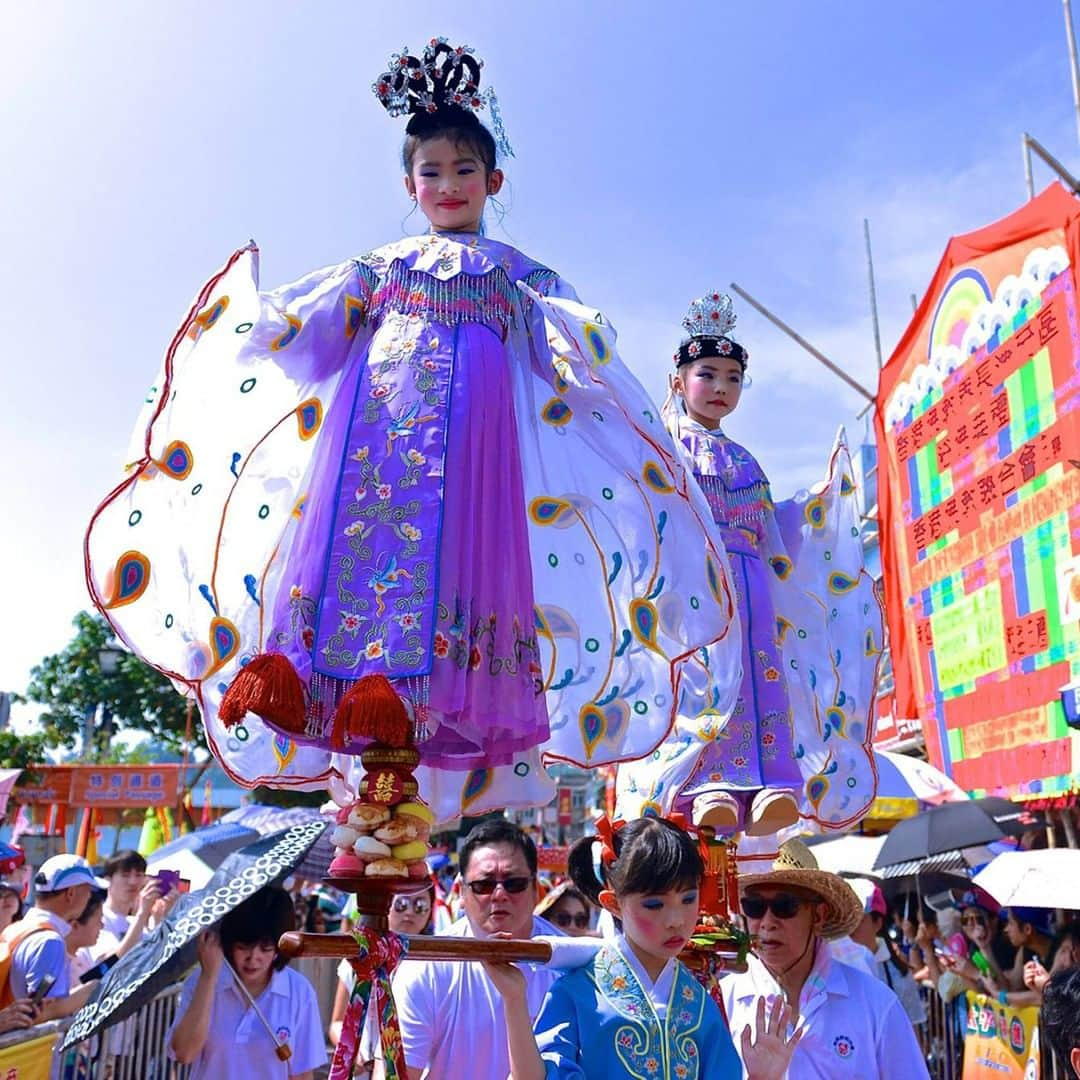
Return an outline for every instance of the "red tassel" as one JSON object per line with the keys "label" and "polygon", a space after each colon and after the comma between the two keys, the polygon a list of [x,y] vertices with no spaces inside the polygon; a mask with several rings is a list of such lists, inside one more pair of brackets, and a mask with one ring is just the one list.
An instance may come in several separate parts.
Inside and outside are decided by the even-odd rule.
{"label": "red tassel", "polygon": [[411,725],[405,706],[387,678],[382,675],[368,675],[357,681],[339,702],[334,717],[332,741],[336,749],[342,749],[348,741],[361,738],[371,739],[393,747],[406,747],[411,740]]}
{"label": "red tassel", "polygon": [[279,652],[256,656],[238,672],[222,699],[218,714],[225,727],[229,728],[242,721],[249,711],[281,729],[292,734],[303,734],[305,729],[305,705],[303,685],[291,662]]}

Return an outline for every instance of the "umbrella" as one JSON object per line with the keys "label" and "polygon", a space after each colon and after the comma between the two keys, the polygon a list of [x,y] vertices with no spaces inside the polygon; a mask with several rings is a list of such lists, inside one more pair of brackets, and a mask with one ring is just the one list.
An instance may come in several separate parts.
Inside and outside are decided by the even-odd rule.
{"label": "umbrella", "polygon": [[1005,835],[991,815],[970,801],[948,803],[931,809],[897,824],[888,835],[874,863],[874,868],[881,868],[986,844],[1000,839]]}
{"label": "umbrella", "polygon": [[877,798],[908,799],[935,805],[947,802],[967,800],[967,793],[946,775],[921,759],[894,752],[874,750],[874,755],[878,776]]}
{"label": "umbrella", "polygon": [[1004,907],[1018,906],[1022,907],[1076,909],[1080,904],[1080,849],[1052,848],[1033,851],[1013,851],[1000,854],[974,877],[973,883],[983,889]]}
{"label": "umbrella", "polygon": [[1043,817],[1020,804],[1014,803],[1003,797],[990,796],[974,800],[974,804],[991,816],[1006,835],[1018,837],[1044,823]]}
{"label": "umbrella", "polygon": [[873,750],[878,780],[876,796],[865,818],[868,823],[896,822],[913,816],[928,806],[967,799],[967,793],[941,772],[921,759],[894,752]]}
{"label": "umbrella", "polygon": [[884,836],[865,836],[854,834],[848,834],[833,838],[808,838],[807,843],[815,857],[820,869],[844,876],[875,877],[879,876],[874,870],[876,858],[885,840]]}
{"label": "umbrella", "polygon": [[181,877],[190,881],[192,890],[199,890],[209,881],[213,873],[222,863],[227,856],[259,839],[260,833],[253,829],[229,823],[218,823],[185,835],[159,848],[148,858],[147,873],[152,875],[164,870],[178,871]]}
{"label": "umbrella", "polygon": [[327,828],[322,819],[263,838],[227,857],[203,890],[182,896],[165,921],[114,966],[102,980],[92,1001],[77,1013],[63,1043],[63,1050],[130,1016],[189,969],[195,961],[197,937],[259,889],[282,879],[299,863]]}
{"label": "umbrella", "polygon": [[231,811],[223,816],[219,821],[245,827],[264,835],[277,832],[290,827],[325,818],[317,807],[282,807],[258,804],[251,804]]}

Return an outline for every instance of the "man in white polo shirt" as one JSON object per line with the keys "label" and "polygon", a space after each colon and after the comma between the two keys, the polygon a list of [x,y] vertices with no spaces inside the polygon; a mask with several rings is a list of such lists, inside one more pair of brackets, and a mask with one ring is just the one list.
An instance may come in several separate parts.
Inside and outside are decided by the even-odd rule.
{"label": "man in white polo shirt", "polygon": [[789,1066],[787,1080],[892,1080],[926,1080],[928,1073],[910,1021],[895,994],[874,976],[833,960],[826,942],[848,935],[862,920],[863,904],[843,878],[818,870],[815,858],[801,841],[785,842],[771,871],[746,877],[740,883],[742,909],[758,945],[746,972],[723,978],[721,988],[736,1048],[740,1047],[740,1035],[747,1023],[753,1028],[758,999],[764,997],[769,1011],[777,996],[783,996],[804,1033]]}
{"label": "man in white polo shirt", "polygon": [[[501,997],[479,963],[405,960],[394,974],[393,985],[409,1079],[466,1077],[472,1080],[505,1080],[510,1072],[505,1016]],[[537,853],[532,840],[510,821],[498,820],[477,825],[469,834],[459,854],[465,916],[452,926],[447,936],[486,937],[507,932],[515,938],[560,934],[549,922],[532,914],[537,900]],[[549,968],[523,964],[530,1014],[535,1017],[549,987],[560,972]]]}
{"label": "man in white polo shirt", "polygon": [[0,936],[1,945],[12,955],[8,982],[16,1000],[34,995],[45,980],[52,980],[37,1020],[52,1019],[72,1014],[86,1002],[96,985],[91,982],[71,993],[65,941],[73,921],[82,914],[93,890],[102,887],[86,860],[76,855],[64,854],[47,859],[34,877],[35,902],[23,918],[7,927]]}

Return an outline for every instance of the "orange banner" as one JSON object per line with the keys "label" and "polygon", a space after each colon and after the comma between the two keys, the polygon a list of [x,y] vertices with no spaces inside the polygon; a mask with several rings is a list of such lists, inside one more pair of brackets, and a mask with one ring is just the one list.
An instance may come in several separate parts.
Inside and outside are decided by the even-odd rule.
{"label": "orange banner", "polygon": [[70,804],[75,806],[162,807],[175,805],[179,797],[180,765],[152,765],[148,766],[82,766],[73,771]]}
{"label": "orange banner", "polygon": [[85,765],[54,767],[35,767],[34,771],[41,780],[37,783],[17,787],[13,793],[16,801],[28,803],[114,808],[159,807],[173,806],[178,802],[182,766],[176,764],[155,765]]}
{"label": "orange banner", "polygon": [[558,797],[557,801],[558,811],[558,824],[563,825],[570,825],[573,821],[572,789],[568,787],[563,787],[558,789]]}
{"label": "orange banner", "polygon": [[17,802],[48,805],[67,802],[70,796],[72,767],[37,766],[30,770],[37,778],[36,782],[30,782],[17,785],[11,794]]}

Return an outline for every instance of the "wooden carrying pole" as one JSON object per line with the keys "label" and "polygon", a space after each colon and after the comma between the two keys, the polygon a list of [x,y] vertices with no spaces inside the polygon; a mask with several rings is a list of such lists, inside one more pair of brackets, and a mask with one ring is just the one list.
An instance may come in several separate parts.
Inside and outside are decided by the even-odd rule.
{"label": "wooden carrying pole", "polygon": [[[481,939],[408,935],[408,959],[467,961],[492,961],[548,963],[552,955],[551,947],[547,942],[516,939]],[[349,958],[357,953],[357,941],[349,934],[312,934],[293,931],[283,934],[279,941],[280,952],[290,958],[309,957]]]}

